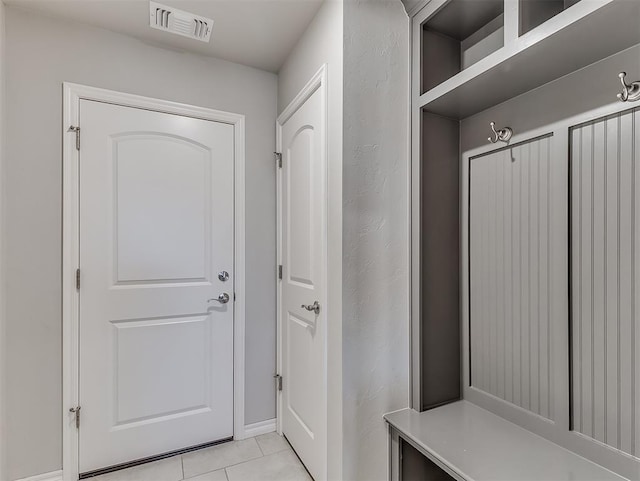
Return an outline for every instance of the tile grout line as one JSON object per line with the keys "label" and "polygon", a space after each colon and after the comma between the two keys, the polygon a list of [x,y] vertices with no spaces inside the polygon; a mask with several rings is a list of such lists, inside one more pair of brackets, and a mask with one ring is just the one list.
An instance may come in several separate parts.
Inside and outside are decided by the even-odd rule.
{"label": "tile grout line", "polygon": [[259,449],[262,454],[263,458],[265,455],[264,450],[263,450],[261,445],[259,441],[258,442],[257,437],[252,438],[254,439],[257,444]]}
{"label": "tile grout line", "polygon": [[[192,478],[201,476],[206,475],[220,470],[224,471],[225,479],[229,481],[229,477],[228,470],[229,468],[256,461],[260,459],[267,458],[280,454],[287,451],[293,451],[289,444],[283,449],[274,452],[269,454],[264,454],[259,444],[256,439],[255,441],[258,445],[261,455],[254,458],[249,459],[233,464],[224,467],[201,473],[196,474],[185,479],[184,464],[184,460],[183,455],[178,455],[174,457],[180,457],[181,475],[180,481],[187,481]],[[166,459],[172,459],[171,457]]]}
{"label": "tile grout line", "polygon": [[[221,470],[225,470],[225,477],[226,475],[228,480],[227,471],[227,468],[231,467],[236,466],[243,463],[253,461],[265,457],[261,450],[260,446],[255,437],[251,437],[253,438],[248,438],[244,440],[236,441],[231,442],[234,443],[238,443],[242,441],[254,440],[254,441],[258,447],[259,451],[262,455],[252,458],[236,463],[225,466],[191,476],[191,477],[195,477]],[[189,479],[191,478],[186,478]]]}
{"label": "tile grout line", "polygon": [[[243,464],[252,462],[261,459],[266,458],[282,453],[286,451],[291,451],[295,453],[292,448],[285,448],[285,449],[271,453],[267,455],[262,455],[264,456],[254,458],[234,464],[225,467],[224,469],[226,474],[228,468],[235,467]],[[205,474],[207,473],[202,473]]]}

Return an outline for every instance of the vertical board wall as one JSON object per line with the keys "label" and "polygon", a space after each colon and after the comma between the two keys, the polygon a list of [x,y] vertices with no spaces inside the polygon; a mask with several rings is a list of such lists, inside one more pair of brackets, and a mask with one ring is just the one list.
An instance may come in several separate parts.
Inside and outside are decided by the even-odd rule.
{"label": "vertical board wall", "polygon": [[550,151],[551,138],[547,136],[471,159],[470,180],[470,336],[471,385],[483,391],[548,419],[553,419],[552,372],[554,368],[551,347],[551,332],[550,292],[553,272],[550,267],[551,217],[551,178],[558,163],[551,160]]}
{"label": "vertical board wall", "polygon": [[572,422],[574,430],[626,453],[640,457],[640,195],[640,109],[635,109],[577,126],[571,130],[572,238],[572,307]]}

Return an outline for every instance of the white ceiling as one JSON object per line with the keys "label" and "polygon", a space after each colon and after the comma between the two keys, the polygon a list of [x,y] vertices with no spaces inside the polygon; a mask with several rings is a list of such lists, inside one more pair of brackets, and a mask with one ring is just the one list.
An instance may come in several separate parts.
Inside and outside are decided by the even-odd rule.
{"label": "white ceiling", "polygon": [[321,5],[324,0],[157,0],[158,2],[213,19],[215,23],[209,44],[149,28],[149,4],[147,0],[4,0],[5,4],[14,5],[50,16],[61,17],[115,31],[168,47],[223,59],[270,71],[277,72]]}

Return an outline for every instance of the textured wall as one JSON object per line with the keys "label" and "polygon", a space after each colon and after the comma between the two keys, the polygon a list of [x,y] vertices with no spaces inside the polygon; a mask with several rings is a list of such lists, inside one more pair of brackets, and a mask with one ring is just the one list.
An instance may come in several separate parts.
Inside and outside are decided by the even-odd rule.
{"label": "textured wall", "polygon": [[343,265],[343,349],[344,480],[387,480],[387,451],[386,427],[382,417],[384,413],[408,406],[409,367],[408,218],[408,46],[409,23],[400,0],[347,0],[344,6],[344,70]]}
{"label": "textured wall", "polygon": [[13,7],[7,7],[7,119],[7,153],[4,171],[5,209],[2,230],[6,250],[7,302],[6,307],[7,361],[11,368],[7,375],[7,424],[9,480],[61,469],[61,332],[61,158],[62,82],[67,81],[246,114],[246,267],[247,273],[246,342],[246,424],[275,417],[275,388],[272,377],[275,367],[275,168],[272,153],[275,147],[274,126],[276,115],[277,77],[273,74],[227,62],[159,48],[113,32],[27,13]]}

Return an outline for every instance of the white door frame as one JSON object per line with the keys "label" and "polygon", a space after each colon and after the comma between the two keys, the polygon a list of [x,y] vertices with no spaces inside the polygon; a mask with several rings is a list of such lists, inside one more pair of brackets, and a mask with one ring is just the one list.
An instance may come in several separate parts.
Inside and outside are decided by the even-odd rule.
{"label": "white door frame", "polygon": [[78,431],[75,426],[75,417],[68,411],[79,403],[79,292],[75,289],[76,282],[75,277],[79,262],[79,152],[76,148],[75,133],[67,132],[69,126],[79,126],[79,109],[81,100],[90,100],[229,124],[234,126],[234,180],[235,188],[234,211],[234,273],[235,277],[234,290],[237,300],[234,307],[234,358],[233,362],[234,402],[234,439],[245,438],[244,414],[245,342],[245,115],[231,113],[163,100],[64,82],[63,87],[63,234],[62,271],[63,369],[63,481],[77,481],[79,472]]}
{"label": "white door frame", "polygon": [[[328,179],[328,128],[327,65],[323,64],[320,68],[290,103],[278,117],[276,121],[276,151],[282,153],[282,131],[285,123],[317,90],[321,90],[323,110],[323,126],[325,130],[323,152],[325,163],[325,179]],[[282,170],[278,168],[277,179],[277,264],[282,266]],[[277,284],[277,373],[282,374],[282,283],[280,279]],[[324,358],[325,372],[324,387],[323,392],[325,399],[324,403],[328,420],[328,398],[327,394],[328,384],[327,380],[328,370],[327,358],[328,334],[328,328],[325,332]],[[282,391],[277,391],[277,406],[276,429],[279,434],[283,435],[282,426],[283,400]],[[327,194],[325,201],[325,220],[328,228],[328,213],[329,209],[328,200],[328,185],[324,187]],[[325,299],[321,302],[326,303],[329,297],[325,288]],[[323,306],[324,312],[329,312],[328,307]],[[324,244],[328,247],[328,234]],[[328,254],[326,268],[328,273]],[[324,282],[328,285],[328,278]],[[328,421],[326,428],[328,434]]]}

